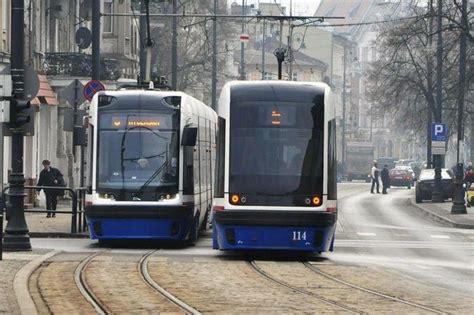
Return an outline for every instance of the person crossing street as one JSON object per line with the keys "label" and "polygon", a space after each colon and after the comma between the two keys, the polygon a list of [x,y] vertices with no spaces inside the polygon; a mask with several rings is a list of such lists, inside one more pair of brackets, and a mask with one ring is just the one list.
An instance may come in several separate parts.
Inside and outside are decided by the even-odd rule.
{"label": "person crossing street", "polygon": [[379,188],[379,170],[377,167],[377,162],[374,161],[373,166],[371,170],[371,176],[372,180],[371,193],[374,193],[374,189],[376,185],[376,193],[380,193]]}

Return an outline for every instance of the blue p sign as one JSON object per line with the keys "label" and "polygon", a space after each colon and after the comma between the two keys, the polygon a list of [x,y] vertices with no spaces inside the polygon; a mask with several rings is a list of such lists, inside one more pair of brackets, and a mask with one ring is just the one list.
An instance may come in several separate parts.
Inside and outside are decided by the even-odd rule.
{"label": "blue p sign", "polygon": [[442,123],[432,123],[431,134],[432,141],[446,141],[447,128],[446,124]]}

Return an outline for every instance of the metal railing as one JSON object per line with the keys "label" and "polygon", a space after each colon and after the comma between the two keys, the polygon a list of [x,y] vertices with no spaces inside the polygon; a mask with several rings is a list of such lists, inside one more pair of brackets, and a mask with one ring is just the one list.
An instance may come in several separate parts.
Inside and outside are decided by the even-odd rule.
{"label": "metal railing", "polygon": [[[84,208],[86,188],[79,188],[73,189],[69,187],[45,186],[26,186],[23,188],[33,190],[40,189],[44,189],[62,191],[66,191],[70,192],[72,200],[71,201],[71,211],[58,210],[54,210],[54,213],[71,214],[71,234],[75,234],[80,233],[86,231],[86,224]],[[6,215],[5,217],[7,221],[9,217],[8,209],[6,206],[6,192],[10,187],[9,185],[3,189],[1,199],[1,209],[0,214],[3,214],[4,211]],[[25,213],[51,213],[51,210],[25,209],[24,210]],[[2,237],[3,240],[3,234]]]}

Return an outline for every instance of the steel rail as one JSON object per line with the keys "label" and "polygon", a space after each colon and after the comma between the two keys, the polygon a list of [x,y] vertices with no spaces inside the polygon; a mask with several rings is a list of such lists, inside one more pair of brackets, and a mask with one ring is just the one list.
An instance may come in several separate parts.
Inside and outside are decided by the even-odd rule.
{"label": "steel rail", "polygon": [[253,261],[249,261],[248,263],[252,269],[261,276],[266,279],[290,290],[316,299],[332,306],[334,306],[349,312],[357,314],[361,314],[365,312],[347,306],[343,304],[327,299],[316,294],[289,284],[273,277],[269,274],[263,270]]}
{"label": "steel rail", "polygon": [[169,292],[158,284],[151,276],[148,271],[148,263],[151,257],[157,250],[153,250],[142,256],[138,264],[139,272],[144,282],[155,291],[157,292],[169,301],[183,310],[188,314],[195,314],[193,315],[202,314],[198,310],[187,304]]}
{"label": "steel rail", "polygon": [[393,296],[379,292],[375,290],[370,289],[345,281],[326,273],[318,269],[308,262],[304,262],[303,265],[307,268],[313,272],[326,278],[339,283],[364,292],[388,299],[392,301],[402,303],[413,307],[422,309],[433,313],[440,314],[446,314],[448,313],[432,308],[416,303],[412,302]]}
{"label": "steel rail", "polygon": [[97,256],[104,252],[98,252],[90,255],[79,264],[75,269],[74,278],[76,285],[81,293],[84,297],[94,308],[98,314],[109,314],[111,313],[100,301],[94,294],[88,285],[85,279],[84,272],[87,268],[90,262]]}

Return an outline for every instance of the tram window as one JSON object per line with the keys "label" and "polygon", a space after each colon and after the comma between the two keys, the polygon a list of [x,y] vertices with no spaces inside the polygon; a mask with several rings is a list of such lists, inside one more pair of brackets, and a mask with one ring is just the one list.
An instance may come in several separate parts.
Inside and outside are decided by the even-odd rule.
{"label": "tram window", "polygon": [[328,124],[328,200],[337,200],[337,171],[336,148],[336,126],[335,119],[331,119]]}
{"label": "tram window", "polygon": [[220,198],[224,198],[224,169],[225,163],[224,165],[225,153],[225,133],[226,123],[225,119],[219,117],[218,120],[217,148],[216,166],[216,170],[215,175],[216,173],[215,197]]}
{"label": "tram window", "polygon": [[[273,102],[269,101],[232,103],[231,108],[230,167],[229,190],[233,192],[242,192],[248,195],[263,196],[276,196],[277,201],[289,205],[293,204],[294,196],[310,194],[322,195],[323,178],[324,126],[324,101],[316,96],[314,103]],[[255,197],[254,201],[246,198],[254,204],[264,204],[267,197]]]}

